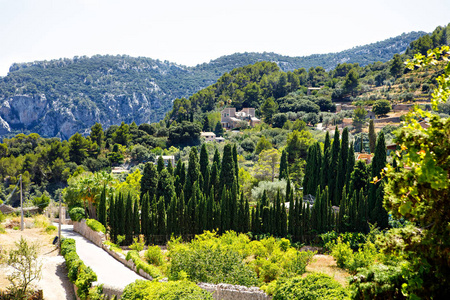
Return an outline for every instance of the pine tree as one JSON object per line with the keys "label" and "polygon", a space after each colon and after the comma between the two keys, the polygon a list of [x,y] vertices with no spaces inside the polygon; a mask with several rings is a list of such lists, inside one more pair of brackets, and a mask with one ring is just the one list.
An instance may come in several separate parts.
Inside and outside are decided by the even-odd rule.
{"label": "pine tree", "polygon": [[369,131],[368,135],[369,139],[369,145],[370,153],[374,153],[375,152],[376,140],[376,136],[374,127],[374,123],[373,119],[370,119],[369,122]]}
{"label": "pine tree", "polygon": [[106,202],[106,184],[104,184],[100,197],[100,199],[98,211],[98,221],[106,227],[107,225]]}

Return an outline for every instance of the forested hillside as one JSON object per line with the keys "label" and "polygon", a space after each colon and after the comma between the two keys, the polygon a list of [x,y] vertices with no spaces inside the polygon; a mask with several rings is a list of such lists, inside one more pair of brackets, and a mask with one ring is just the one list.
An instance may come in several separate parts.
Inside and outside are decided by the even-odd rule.
{"label": "forested hillside", "polygon": [[36,132],[43,136],[51,137],[56,136],[67,139],[76,132],[85,132],[96,122],[108,126],[122,122],[151,123],[163,119],[166,112],[171,110],[173,99],[187,97],[212,84],[223,74],[236,68],[263,61],[274,62],[281,70],[286,71],[321,66],[320,70],[330,70],[342,62],[357,63],[361,66],[378,61],[386,62],[395,53],[401,53],[405,51],[410,42],[423,35],[423,32],[413,32],[380,42],[347,50],[339,53],[292,58],[271,53],[244,53],[221,57],[206,64],[202,64],[195,67],[188,67],[143,57],[135,58],[127,56],[108,56],[78,57],[48,61],[40,61],[12,65],[8,75],[0,79],[0,110],[1,124],[0,133],[4,135],[10,132]]}

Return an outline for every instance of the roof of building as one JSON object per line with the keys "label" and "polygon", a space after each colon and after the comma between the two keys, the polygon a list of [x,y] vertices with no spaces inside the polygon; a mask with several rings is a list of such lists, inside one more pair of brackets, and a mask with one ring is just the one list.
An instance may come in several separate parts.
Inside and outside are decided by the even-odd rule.
{"label": "roof of building", "polygon": [[215,136],[215,133],[213,132],[201,132],[201,136]]}

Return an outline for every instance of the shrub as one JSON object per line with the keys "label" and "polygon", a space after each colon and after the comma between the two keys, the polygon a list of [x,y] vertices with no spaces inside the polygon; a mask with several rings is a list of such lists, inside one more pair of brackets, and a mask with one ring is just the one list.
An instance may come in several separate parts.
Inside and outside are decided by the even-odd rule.
{"label": "shrub", "polygon": [[54,225],[51,225],[47,226],[45,230],[47,234],[51,234],[57,230],[57,227]]}
{"label": "shrub", "polygon": [[50,225],[51,225],[50,221],[46,216],[42,215],[37,215],[32,219],[34,219],[33,224],[34,222],[34,227],[39,228],[46,228]]}
{"label": "shrub", "polygon": [[135,250],[138,252],[142,251],[144,248],[145,243],[144,239],[144,235],[141,234],[140,236],[139,234],[139,238],[133,238],[133,243],[130,247],[130,249]]}
{"label": "shrub", "polygon": [[79,207],[74,207],[69,211],[69,215],[72,221],[76,221],[78,222],[85,218],[85,211],[83,208]]}
{"label": "shrub", "polygon": [[159,266],[161,266],[162,265],[164,261],[162,252],[159,246],[155,245],[156,246],[152,246],[148,247],[148,248],[144,255],[147,262],[154,265]]}
{"label": "shrub", "polygon": [[141,269],[146,273],[154,278],[158,278],[163,276],[161,272],[158,268],[143,261],[136,250],[132,250],[127,253],[126,260],[132,260],[136,267],[136,271],[139,272],[140,268]]}
{"label": "shrub", "polygon": [[312,273],[304,278],[300,277],[295,277],[284,282],[278,282],[274,295],[273,300],[287,300],[304,299],[311,300],[319,299],[323,300],[332,299],[349,299],[349,292],[336,281],[327,275],[319,273]]}
{"label": "shrub", "polygon": [[372,242],[368,241],[361,247],[355,253],[351,248],[349,242],[343,242],[339,236],[335,245],[331,247],[331,255],[335,258],[338,267],[347,269],[351,273],[356,273],[357,269],[363,267],[367,267],[374,263],[378,256],[378,252],[375,246]]}
{"label": "shrub", "polygon": [[398,265],[394,266],[388,266],[381,264],[375,264],[367,268],[360,269],[358,274],[352,277],[350,284],[350,288],[352,292],[352,299],[407,299],[402,293],[402,286],[405,282],[403,276],[402,267]]}
{"label": "shrub", "polygon": [[86,225],[88,226],[93,230],[97,232],[101,232],[106,233],[106,231],[105,226],[96,220],[94,219],[86,219]]}
{"label": "shrub", "polygon": [[170,299],[209,300],[213,299],[212,295],[199,287],[194,283],[185,280],[179,281],[160,282],[156,281],[150,281],[138,280],[126,286],[123,294],[121,298],[123,300],[152,299]]}

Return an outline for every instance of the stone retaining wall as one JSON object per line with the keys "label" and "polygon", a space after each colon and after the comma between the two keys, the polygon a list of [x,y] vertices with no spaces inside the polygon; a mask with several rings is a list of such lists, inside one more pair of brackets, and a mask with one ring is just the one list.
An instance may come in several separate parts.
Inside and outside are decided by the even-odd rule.
{"label": "stone retaining wall", "polygon": [[97,232],[93,230],[88,226],[86,224],[86,220],[84,219],[79,222],[73,222],[73,229],[74,231],[79,233],[86,238],[92,242],[96,245],[101,248],[103,248],[103,242],[107,240],[106,239],[105,235],[101,232]]}
{"label": "stone retaining wall", "polygon": [[213,298],[216,300],[269,300],[273,297],[267,295],[260,289],[256,287],[248,287],[236,285],[226,284],[218,284],[198,283],[197,285],[201,288],[213,294]]}

